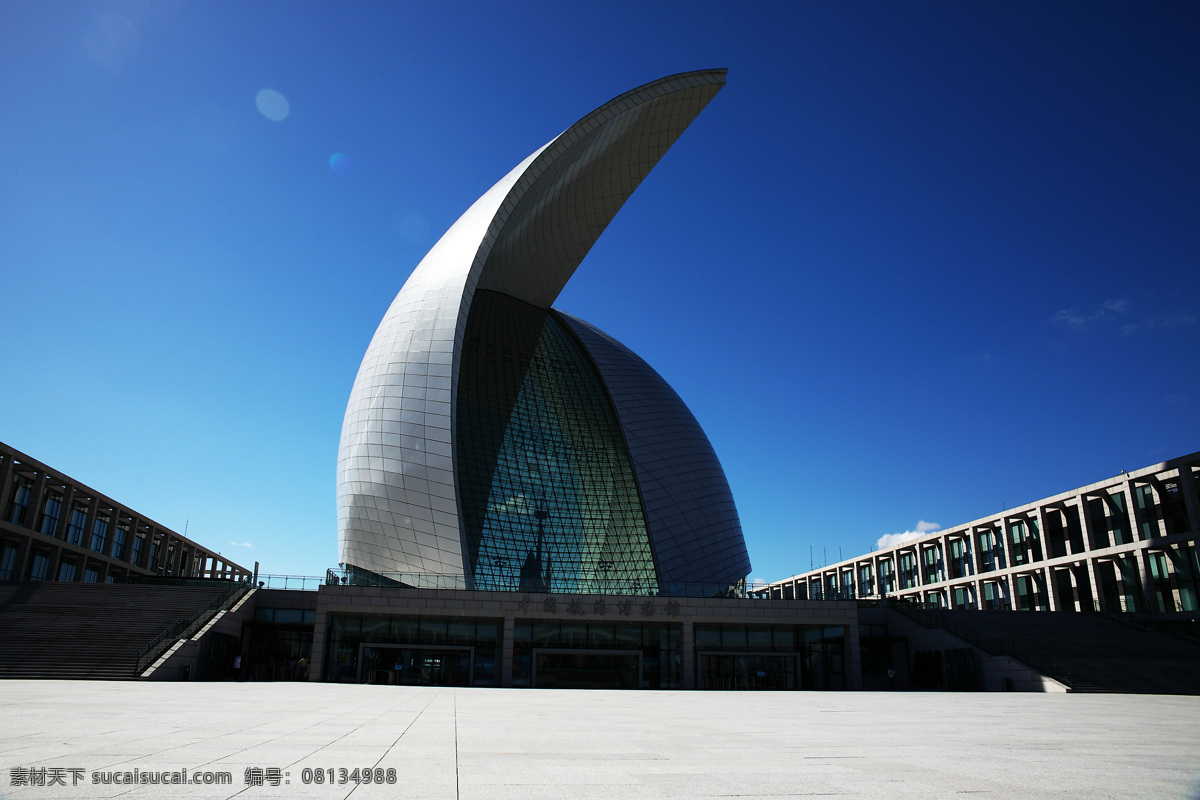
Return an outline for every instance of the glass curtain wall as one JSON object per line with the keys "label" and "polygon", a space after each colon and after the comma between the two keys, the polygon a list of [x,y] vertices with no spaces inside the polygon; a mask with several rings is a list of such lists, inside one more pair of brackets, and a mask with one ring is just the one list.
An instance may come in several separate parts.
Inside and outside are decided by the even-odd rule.
{"label": "glass curtain wall", "polygon": [[478,291],[473,299],[460,369],[457,411],[458,473],[463,522],[474,588],[496,590],[654,594],[658,587],[646,522],[628,448],[610,399],[593,365],[568,330],[553,314],[496,292]]}

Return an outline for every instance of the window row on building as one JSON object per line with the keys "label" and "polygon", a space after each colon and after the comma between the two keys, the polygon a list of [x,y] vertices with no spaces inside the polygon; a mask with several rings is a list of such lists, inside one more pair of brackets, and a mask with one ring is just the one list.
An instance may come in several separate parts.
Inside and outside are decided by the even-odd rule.
{"label": "window row on building", "polygon": [[187,578],[225,578],[239,580],[251,576],[244,568],[162,526],[82,484],[55,471],[0,442],[0,580],[62,581],[67,582],[110,582],[126,576],[153,575]]}
{"label": "window row on building", "polygon": [[1200,541],[1196,530],[1200,512],[1200,452],[1094,484],[768,585],[758,595],[784,599],[852,599],[889,598],[917,601],[943,608],[999,610],[1092,610],[1165,613],[1200,611]]}

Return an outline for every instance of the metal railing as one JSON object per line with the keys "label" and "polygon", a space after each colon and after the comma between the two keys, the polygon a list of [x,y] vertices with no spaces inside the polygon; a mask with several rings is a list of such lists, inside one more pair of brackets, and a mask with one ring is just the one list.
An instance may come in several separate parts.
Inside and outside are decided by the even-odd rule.
{"label": "metal railing", "polygon": [[187,620],[180,618],[165,629],[140,651],[136,662],[135,675],[140,675],[152,664],[167,651],[172,643],[178,640],[192,636],[218,612],[231,606],[252,588],[250,584],[245,582],[237,582],[229,590],[214,598]]}
{"label": "metal railing", "polygon": [[[532,586],[516,580],[506,584],[476,585],[476,590],[519,593],[552,593],[664,597],[758,599],[750,594],[743,582],[730,586],[713,583],[687,583],[683,582],[661,583],[650,581],[628,583],[602,578],[557,578],[551,580],[548,586]],[[327,569],[324,577],[310,576],[259,574],[257,587],[267,589],[306,590],[311,591],[322,585],[337,586],[341,585],[450,590],[466,590],[468,586],[465,576],[427,573],[374,573],[352,568]]]}
{"label": "metal railing", "polygon": [[328,583],[327,577],[294,575],[259,574],[257,587],[267,589],[277,589],[314,591],[320,586]]}

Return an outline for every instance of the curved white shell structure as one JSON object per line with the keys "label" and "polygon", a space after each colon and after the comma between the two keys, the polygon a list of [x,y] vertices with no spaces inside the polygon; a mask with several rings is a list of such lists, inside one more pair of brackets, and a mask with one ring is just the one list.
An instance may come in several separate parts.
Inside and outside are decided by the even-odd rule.
{"label": "curved white shell structure", "polygon": [[[716,456],[691,414],[661,378],[632,353],[584,322],[549,310],[563,286],[627,198],[725,82],[723,69],[673,75],[626,93],[597,109],[520,163],[467,210],[425,256],[392,303],[368,347],[351,392],[341,436],[338,470],[339,560],[347,565],[417,585],[504,587],[508,572],[516,582],[521,552],[546,590],[596,588],[601,576],[622,575],[613,558],[653,559],[653,570],[636,574],[666,593],[683,584],[729,585],[746,576],[750,567],[732,499]],[[492,364],[516,364],[504,414],[518,403],[541,421],[496,417],[494,444],[479,451],[460,439],[460,378],[467,338],[478,358],[469,375],[491,376]],[[569,411],[552,384],[560,358],[575,359],[569,369],[599,376],[620,429],[613,443],[589,444],[598,434],[578,432],[576,423],[591,425],[596,412]],[[548,465],[554,448],[591,447],[586,458],[613,459],[611,470],[631,470],[637,491],[610,489],[634,497],[641,508],[595,511],[606,491],[592,477],[582,483]],[[505,345],[494,355],[488,332],[505,337],[491,309],[509,308],[528,323],[527,343]],[[470,377],[473,419],[490,419],[484,377]],[[552,429],[542,444],[521,444],[536,462],[521,466],[516,434]],[[524,538],[506,556],[493,540],[519,528]],[[489,484],[488,471],[499,457],[508,473]],[[567,516],[583,520],[583,533],[567,531]],[[469,474],[474,493],[464,501],[464,474]],[[567,461],[586,457],[567,450]]]}

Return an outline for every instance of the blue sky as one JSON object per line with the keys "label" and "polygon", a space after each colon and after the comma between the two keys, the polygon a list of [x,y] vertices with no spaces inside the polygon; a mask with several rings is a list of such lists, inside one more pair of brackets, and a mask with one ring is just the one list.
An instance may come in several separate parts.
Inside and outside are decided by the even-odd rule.
{"label": "blue sky", "polygon": [[[164,523],[264,572],[317,575],[336,562],[335,460],[342,416],[357,366],[385,309],[426,250],[475,199],[525,156],[610,97],[669,73],[726,66],[729,83],[635,193],[556,304],[612,333],[657,368],[691,406],[723,460],[740,512],[756,578],[777,579],[818,564],[871,550],[880,536],[936,525],[951,526],[1200,448],[1200,309],[1200,7],[1193,3],[381,3],[6,0],[0,4],[0,365],[0,439]],[[268,88],[287,101],[262,104],[255,99]]]}

